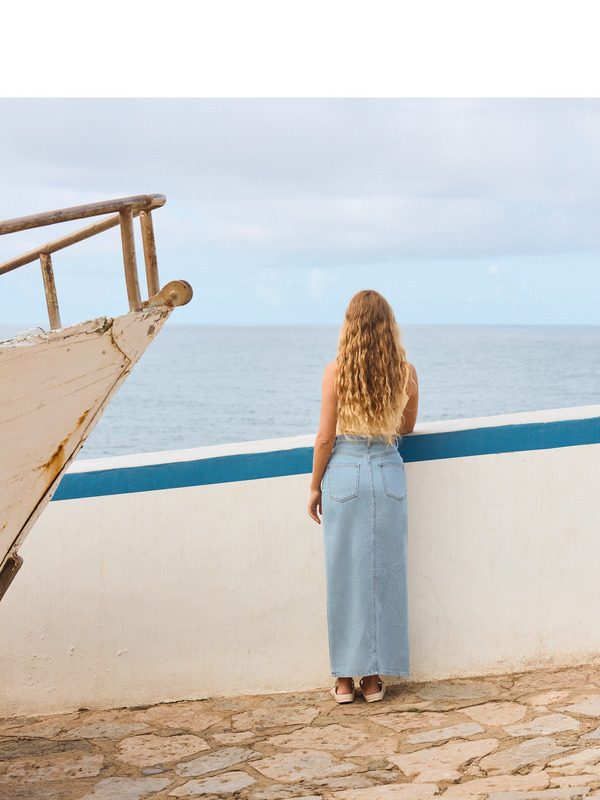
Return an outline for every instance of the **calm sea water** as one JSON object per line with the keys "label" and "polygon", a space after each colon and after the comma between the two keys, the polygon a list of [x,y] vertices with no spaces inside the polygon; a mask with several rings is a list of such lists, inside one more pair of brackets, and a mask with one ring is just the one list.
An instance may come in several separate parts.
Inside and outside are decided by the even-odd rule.
{"label": "calm sea water", "polygon": [[[120,389],[81,451],[80,458],[147,452],[315,433],[319,418],[321,377],[325,365],[335,358],[339,326],[231,326],[171,325],[169,321]],[[454,419],[600,403],[600,326],[427,326],[406,326],[402,332],[409,359],[417,368],[420,386],[419,422]]]}

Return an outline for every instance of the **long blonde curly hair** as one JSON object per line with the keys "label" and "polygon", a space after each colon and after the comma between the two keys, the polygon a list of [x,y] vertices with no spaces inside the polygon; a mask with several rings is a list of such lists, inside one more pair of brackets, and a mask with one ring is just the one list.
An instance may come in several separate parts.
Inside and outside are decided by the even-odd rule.
{"label": "long blonde curly hair", "polygon": [[403,412],[408,400],[407,385],[409,377],[409,370],[399,328],[392,309],[383,296],[374,290],[361,290],[351,300],[347,309],[338,344],[336,385],[337,395],[337,429],[342,434],[362,436],[383,436],[388,444],[393,442],[402,419]]}

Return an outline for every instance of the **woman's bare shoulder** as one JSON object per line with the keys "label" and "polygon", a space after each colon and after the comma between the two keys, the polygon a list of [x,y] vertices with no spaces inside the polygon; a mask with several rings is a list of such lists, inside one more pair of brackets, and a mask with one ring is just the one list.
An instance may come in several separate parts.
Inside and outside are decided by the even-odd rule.
{"label": "woman's bare shoulder", "polygon": [[337,362],[332,360],[325,368],[323,375],[323,385],[334,387],[337,373]]}
{"label": "woman's bare shoulder", "polygon": [[409,397],[413,398],[418,397],[418,393],[419,387],[416,369],[410,362],[406,362],[408,369],[407,385],[406,387]]}

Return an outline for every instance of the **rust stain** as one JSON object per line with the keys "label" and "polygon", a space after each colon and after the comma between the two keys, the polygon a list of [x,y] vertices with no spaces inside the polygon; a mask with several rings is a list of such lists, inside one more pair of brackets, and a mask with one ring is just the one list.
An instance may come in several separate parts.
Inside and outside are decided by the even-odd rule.
{"label": "rust stain", "polygon": [[[67,458],[65,447],[71,438],[71,434],[60,443],[55,451],[48,461],[44,469],[46,476],[46,485],[49,488],[61,473],[65,466]],[[78,420],[76,428],[81,426],[85,421],[88,415],[92,409],[90,408],[83,413]]]}
{"label": "rust stain", "polygon": [[87,410],[80,416],[77,427],[81,426],[86,419],[88,415],[92,409],[91,408]]}
{"label": "rust stain", "polygon": [[65,446],[67,444],[69,437],[66,437],[60,444],[45,466],[44,471],[46,475],[46,481],[47,487],[50,487],[61,472],[64,467],[66,459]]}

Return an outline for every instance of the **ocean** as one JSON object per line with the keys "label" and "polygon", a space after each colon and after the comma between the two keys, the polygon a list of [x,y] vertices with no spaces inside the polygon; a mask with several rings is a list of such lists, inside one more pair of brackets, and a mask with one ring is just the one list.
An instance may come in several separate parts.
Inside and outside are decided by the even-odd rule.
{"label": "ocean", "polygon": [[[89,458],[176,449],[316,433],[319,420],[321,379],[325,365],[335,358],[339,326],[232,326],[178,325],[167,322],[110,404],[77,458]],[[420,387],[419,423],[585,405],[600,404],[600,326],[499,326],[407,325],[402,330],[408,358],[417,368]]]}

